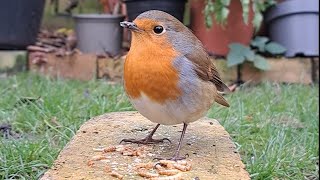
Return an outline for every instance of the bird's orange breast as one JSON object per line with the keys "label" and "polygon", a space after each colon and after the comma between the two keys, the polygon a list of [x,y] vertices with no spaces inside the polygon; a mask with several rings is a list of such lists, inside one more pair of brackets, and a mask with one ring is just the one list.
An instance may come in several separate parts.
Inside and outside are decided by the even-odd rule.
{"label": "bird's orange breast", "polygon": [[144,42],[143,45],[135,43],[133,38],[130,50],[128,54],[125,62],[124,73],[124,81],[125,89],[127,93],[130,97],[135,99],[140,97],[142,93],[152,100],[159,103],[163,103],[167,100],[172,100],[176,99],[181,95],[181,91],[178,87],[179,75],[178,71],[174,68],[173,63],[174,59],[178,56],[178,53],[169,45],[163,42],[159,42],[160,46],[156,44],[152,43]]}

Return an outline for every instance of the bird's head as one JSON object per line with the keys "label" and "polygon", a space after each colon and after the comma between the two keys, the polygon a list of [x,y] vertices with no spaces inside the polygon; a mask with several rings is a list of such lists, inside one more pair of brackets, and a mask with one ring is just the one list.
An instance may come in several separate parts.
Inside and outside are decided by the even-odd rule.
{"label": "bird's head", "polygon": [[192,46],[198,39],[191,33],[187,27],[182,24],[179,20],[169,14],[162,11],[155,10],[151,10],[143,13],[138,16],[133,22],[129,22],[125,21],[120,23],[121,27],[128,28],[132,33],[132,45],[137,46],[156,46],[164,48],[170,46],[174,48],[179,51],[183,51],[187,48]]}

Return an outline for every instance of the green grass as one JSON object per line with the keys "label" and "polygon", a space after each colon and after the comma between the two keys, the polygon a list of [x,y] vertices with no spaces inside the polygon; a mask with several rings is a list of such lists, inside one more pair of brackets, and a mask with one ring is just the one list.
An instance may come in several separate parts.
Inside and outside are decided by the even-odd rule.
{"label": "green grass", "polygon": [[[6,138],[1,133],[0,142],[0,179],[37,179],[50,167],[60,151],[75,133],[82,123],[94,116],[108,112],[133,110],[120,85],[110,85],[103,81],[93,81],[87,82],[54,80],[30,74],[21,74],[5,79],[0,79],[0,124],[12,124],[13,137]],[[207,116],[218,119],[232,136],[247,168],[253,179],[319,179],[318,173],[319,133],[319,88],[315,87],[299,85],[274,85],[270,83],[264,83],[255,87],[244,87],[238,92],[226,96],[232,106],[228,108],[222,108],[218,105],[213,107]],[[16,104],[23,97],[40,97],[38,101],[22,104]]]}

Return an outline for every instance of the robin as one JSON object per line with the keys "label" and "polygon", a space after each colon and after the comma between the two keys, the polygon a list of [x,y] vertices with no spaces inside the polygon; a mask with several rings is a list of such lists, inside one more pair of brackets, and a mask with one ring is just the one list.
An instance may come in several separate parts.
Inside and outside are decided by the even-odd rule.
{"label": "robin", "polygon": [[159,143],[169,139],[165,138],[161,139],[154,139],[152,138],[157,129],[161,125],[168,125],[183,124],[183,128],[177,149],[171,160],[177,160],[185,158],[179,156],[179,153],[184,135],[186,131],[188,124],[197,120],[204,116],[210,108],[213,103],[216,102],[224,106],[229,107],[228,103],[220,93],[229,91],[228,87],[223,83],[217,70],[204,49],[202,44],[196,36],[185,26],[178,20],[172,16],[164,12],[156,10],[151,10],[141,14],[132,22],[120,22],[121,27],[127,28],[132,32],[131,45],[125,61],[124,70],[124,88],[133,106],[144,116],[151,121],[158,124],[156,126],[146,138],[140,140],[132,139],[124,139],[120,142],[146,144]]}

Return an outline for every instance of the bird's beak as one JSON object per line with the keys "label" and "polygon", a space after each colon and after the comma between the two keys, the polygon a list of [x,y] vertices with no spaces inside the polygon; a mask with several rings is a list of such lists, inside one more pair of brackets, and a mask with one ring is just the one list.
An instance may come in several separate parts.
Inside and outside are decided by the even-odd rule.
{"label": "bird's beak", "polygon": [[123,21],[124,22],[120,22],[120,26],[124,28],[128,28],[130,30],[136,31],[140,31],[140,30],[135,23],[131,22]]}

